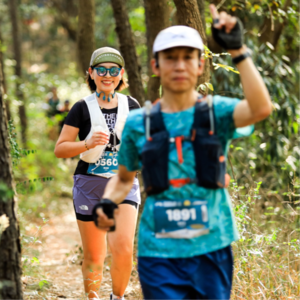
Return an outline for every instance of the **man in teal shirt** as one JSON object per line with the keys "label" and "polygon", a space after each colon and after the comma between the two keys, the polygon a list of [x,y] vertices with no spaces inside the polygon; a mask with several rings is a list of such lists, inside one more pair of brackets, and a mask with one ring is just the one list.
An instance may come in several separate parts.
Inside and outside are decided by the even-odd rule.
{"label": "man in teal shirt", "polygon": [[[237,19],[222,12],[220,16],[212,4],[211,11],[214,21],[213,33],[215,38],[231,55],[239,71],[245,96],[244,100],[215,96],[211,100],[207,96],[209,110],[214,116],[207,114],[210,121],[209,134],[191,139],[181,138],[191,136],[194,124],[207,115],[199,113],[197,102],[205,102],[195,90],[198,77],[203,73],[204,62],[201,56],[203,45],[201,38],[196,30],[183,26],[174,26],[161,31],[154,41],[152,67],[154,74],[160,77],[164,92],[162,99],[154,107],[161,119],[163,129],[168,136],[167,164],[162,168],[164,161],[161,157],[166,154],[163,146],[157,146],[154,152],[150,145],[158,145],[151,126],[146,125],[147,113],[144,109],[136,110],[129,115],[122,136],[122,142],[119,154],[119,172],[107,185],[103,199],[95,210],[98,216],[98,227],[105,230],[114,225],[114,220],[107,217],[117,213],[115,203],[121,203],[130,189],[137,170],[142,169],[148,195],[140,222],[138,240],[138,270],[145,299],[229,299],[232,282],[233,261],[230,244],[239,238],[228,192],[218,180],[215,187],[200,183],[199,171],[204,176],[215,172],[223,174],[218,168],[224,168],[229,143],[231,139],[251,134],[253,124],[267,117],[271,112],[271,103],[269,94],[242,41],[242,29]],[[164,170],[167,174],[168,187],[158,192],[151,192],[152,187],[149,183],[163,177]],[[208,148],[219,143],[219,161],[209,164],[215,148]],[[194,149],[195,144],[208,140],[210,144]],[[159,170],[156,177],[151,174],[155,169]],[[202,164],[196,163],[200,156]],[[117,222],[116,226],[126,226]]]}

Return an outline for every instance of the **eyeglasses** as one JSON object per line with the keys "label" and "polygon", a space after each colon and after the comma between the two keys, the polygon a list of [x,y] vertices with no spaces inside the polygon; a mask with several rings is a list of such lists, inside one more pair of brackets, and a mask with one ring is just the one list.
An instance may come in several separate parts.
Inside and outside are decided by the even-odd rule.
{"label": "eyeglasses", "polygon": [[102,66],[98,67],[94,67],[93,69],[95,69],[97,73],[98,76],[106,76],[107,72],[109,71],[110,76],[115,77],[117,77],[119,75],[122,68],[114,67],[113,67],[109,69]]}

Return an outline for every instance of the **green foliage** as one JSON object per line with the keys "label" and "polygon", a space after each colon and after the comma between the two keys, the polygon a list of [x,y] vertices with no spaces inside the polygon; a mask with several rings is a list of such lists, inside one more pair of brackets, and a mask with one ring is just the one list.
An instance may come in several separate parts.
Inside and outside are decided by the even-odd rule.
{"label": "green foliage", "polygon": [[74,249],[70,252],[66,253],[67,258],[68,257],[71,257],[71,262],[74,264],[81,265],[83,261],[84,256],[83,255],[83,249],[81,245],[76,244]]}
{"label": "green foliage", "polygon": [[[35,234],[31,235],[25,235],[22,230],[20,235],[21,239],[22,251],[22,264],[23,276],[27,276],[31,278],[37,278],[38,284],[37,289],[41,290],[45,287],[49,286],[49,283],[44,274],[41,273],[39,265],[38,252],[35,248],[35,244],[41,243],[39,236],[43,226],[37,226],[37,230]],[[13,167],[15,172],[17,168],[21,163],[21,159],[24,158],[26,159],[28,154],[37,153],[36,151],[32,150],[28,150],[20,149],[17,141],[17,137],[14,126],[12,121],[9,121],[9,140],[10,146],[11,156],[13,160]],[[53,180],[53,177],[45,177],[43,178],[39,178],[22,182],[17,182],[16,186],[17,192],[28,196],[28,193],[36,191],[37,183],[40,182],[45,182],[49,180]],[[7,189],[6,185],[0,183],[0,199],[5,201],[10,198],[14,195],[14,191]],[[43,218],[44,226],[48,221]],[[22,224],[22,214],[20,213],[21,226]],[[20,206],[22,212],[22,203]],[[42,187],[40,183],[40,189]]]}
{"label": "green foliage", "polygon": [[[29,121],[29,138],[28,147],[35,150],[25,150],[20,148],[18,144],[18,137],[12,121],[9,124],[9,139],[11,154],[13,161],[13,172],[16,184],[16,188],[18,195],[18,216],[21,228],[22,262],[23,276],[30,281],[30,295],[35,292],[38,296],[40,291],[48,288],[50,284],[39,263],[39,255],[38,246],[41,242],[42,227],[47,223],[47,219],[51,214],[60,213],[61,209],[58,197],[71,197],[71,177],[69,166],[62,161],[54,158],[53,150],[55,142],[49,138],[48,131],[53,129],[57,130],[59,119],[55,119],[47,123],[46,112],[43,108],[43,103],[47,97],[50,86],[58,85],[59,96],[66,97],[72,100],[81,93],[78,90],[82,86],[82,93],[87,93],[82,80],[69,76],[69,81],[67,82],[55,75],[43,74],[31,74],[28,82],[22,86],[23,91],[30,101],[28,104],[29,109],[28,113]],[[8,86],[14,85],[14,76],[8,76]],[[42,225],[38,225],[36,232],[33,229],[36,223],[40,223],[42,219]],[[71,66],[68,71],[71,73],[75,70]],[[10,65],[8,68],[7,74],[10,74]],[[14,98],[13,92],[8,97]],[[10,93],[14,89],[9,89]]]}
{"label": "green foliage", "polygon": [[8,122],[8,138],[10,146],[10,152],[12,160],[12,164],[14,165],[18,164],[19,161],[22,155],[22,151],[19,147],[17,141],[17,135],[15,131],[15,128],[11,119]]}
{"label": "green foliage", "polygon": [[49,286],[49,281],[48,281],[44,279],[40,281],[39,282],[39,288],[42,290],[44,286]]}
{"label": "green foliage", "polygon": [[10,152],[13,166],[17,165],[22,157],[26,156],[30,154],[33,154],[37,152],[36,150],[28,150],[19,148],[19,146],[17,140],[17,134],[15,130],[15,127],[12,120],[9,120],[8,123],[8,138],[10,146]]}
{"label": "green foliage", "polygon": [[235,217],[237,221],[240,237],[238,242],[233,243],[233,249],[236,256],[234,282],[232,298],[237,299],[242,298],[251,300],[252,294],[261,293],[264,299],[276,299],[294,297],[298,294],[299,284],[297,278],[299,278],[299,260],[300,244],[299,235],[297,229],[300,225],[300,211],[295,210],[291,207],[292,202],[280,203],[277,199],[273,197],[274,194],[281,195],[276,191],[272,191],[268,193],[268,201],[264,203],[264,208],[259,200],[264,193],[261,189],[262,182],[256,182],[253,187],[240,186],[232,179],[231,190],[231,198],[233,202]]}
{"label": "green foliage", "polygon": [[[36,245],[41,244],[40,237],[42,229],[47,223],[49,221],[43,218],[43,225],[37,226],[31,225],[29,227],[31,234],[29,235],[24,234],[22,229],[21,237],[22,253],[22,264],[23,276],[34,279],[31,285],[31,289],[36,289],[41,290],[45,287],[49,287],[50,283],[42,272],[40,266],[39,267],[40,262],[38,258],[39,253],[36,249]],[[32,231],[35,226],[35,232]]]}
{"label": "green foliage", "polygon": [[[10,152],[12,159],[13,167],[13,171],[15,171],[22,157],[27,157],[27,155],[37,153],[37,150],[27,150],[19,148],[17,140],[17,135],[12,120],[8,121],[8,131],[9,135],[8,135],[10,147]],[[21,182],[17,180],[16,185],[16,189],[19,194],[25,194],[29,192],[34,192],[36,189],[36,184],[45,182],[50,181],[54,179],[53,177],[45,177],[41,178],[35,178],[31,180],[26,180]],[[3,184],[0,184],[0,197],[3,193],[3,200],[7,199],[5,198],[13,196],[13,191],[5,190]]]}
{"label": "green foliage", "polygon": [[144,7],[141,6],[137,8],[130,12],[129,13],[130,24],[133,32],[134,32],[135,35],[139,36],[141,33],[146,31],[145,20],[145,11]]}
{"label": "green foliage", "polygon": [[9,188],[8,188],[6,184],[2,182],[0,182],[0,201],[6,202],[14,196],[14,191]]}

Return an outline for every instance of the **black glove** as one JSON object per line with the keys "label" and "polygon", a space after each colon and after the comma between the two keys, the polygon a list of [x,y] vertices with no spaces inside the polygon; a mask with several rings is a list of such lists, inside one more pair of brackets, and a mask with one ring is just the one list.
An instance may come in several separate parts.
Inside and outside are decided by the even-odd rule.
{"label": "black glove", "polygon": [[240,49],[243,45],[243,26],[242,22],[238,19],[233,29],[228,33],[225,32],[225,27],[224,27],[220,29],[215,28],[213,25],[218,23],[218,19],[214,19],[214,23],[212,26],[212,32],[214,40],[222,47],[228,50]]}
{"label": "black glove", "polygon": [[[114,214],[114,210],[118,208],[117,204],[108,199],[101,199],[100,202],[95,205],[92,212],[94,222],[97,228],[98,226],[98,219],[97,221],[98,216],[96,212],[96,211],[98,208],[102,208],[103,211],[109,219],[113,219]],[[110,231],[115,231],[115,225],[111,227],[110,228],[109,232]]]}

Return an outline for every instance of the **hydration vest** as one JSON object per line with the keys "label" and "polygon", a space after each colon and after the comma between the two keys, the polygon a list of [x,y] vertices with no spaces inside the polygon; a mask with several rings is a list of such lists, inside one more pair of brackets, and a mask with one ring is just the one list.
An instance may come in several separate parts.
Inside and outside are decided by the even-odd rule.
{"label": "hydration vest", "polygon": [[[225,158],[220,141],[215,131],[215,120],[213,110],[212,96],[208,95],[205,99],[198,100],[195,105],[194,120],[189,137],[183,136],[171,137],[165,126],[162,115],[160,101],[153,106],[149,116],[145,115],[145,126],[150,123],[150,135],[142,149],[142,165],[143,163],[142,173],[145,189],[148,195],[157,194],[162,192],[168,189],[170,185],[177,187],[190,183],[195,183],[199,186],[211,189],[223,188],[225,185],[225,177],[226,167]],[[178,155],[179,163],[183,163],[182,152],[182,142],[192,142],[195,159],[196,179],[185,178],[183,179],[169,179],[168,174],[168,167],[170,143],[175,143]]]}
{"label": "hydration vest", "polygon": [[[110,138],[110,132],[100,108],[96,97],[94,93],[84,98],[87,105],[90,116],[91,122],[91,129],[89,133],[86,138],[87,140],[92,136],[94,132],[101,131],[106,132]],[[118,113],[116,122],[114,132],[117,136],[120,141],[122,133],[127,117],[129,113],[129,108],[127,96],[119,93],[116,93],[118,97]],[[96,163],[101,157],[107,145],[99,145],[92,149],[86,151],[80,154],[80,159],[88,163]],[[120,144],[118,144],[115,150],[119,150]]]}

